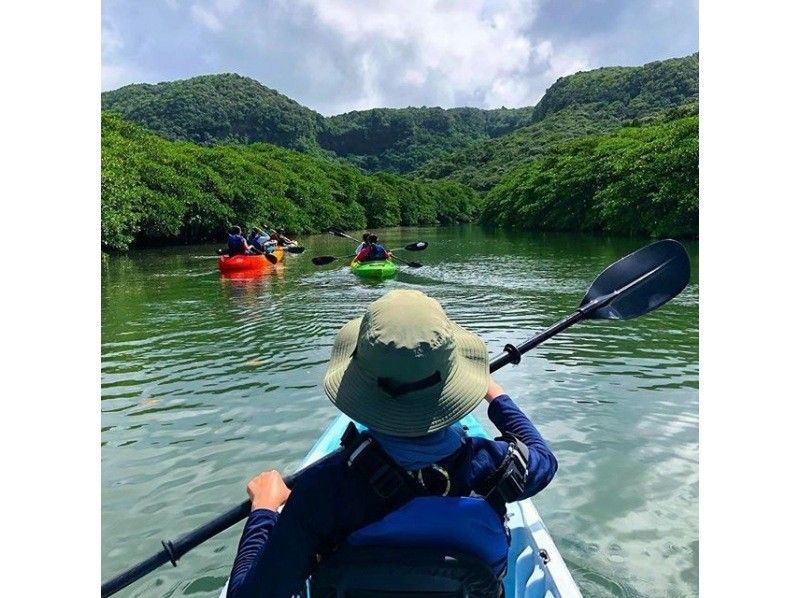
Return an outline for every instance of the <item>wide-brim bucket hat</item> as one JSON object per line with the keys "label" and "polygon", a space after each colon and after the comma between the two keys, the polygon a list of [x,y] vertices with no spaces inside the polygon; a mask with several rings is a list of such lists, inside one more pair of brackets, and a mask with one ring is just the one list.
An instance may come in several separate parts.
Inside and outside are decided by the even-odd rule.
{"label": "wide-brim bucket hat", "polygon": [[350,321],[342,327],[336,338],[324,383],[326,394],[338,409],[354,420],[377,432],[404,437],[423,436],[451,425],[473,410],[485,396],[490,381],[488,352],[482,339],[449,319],[438,301],[416,290],[393,290],[369,305],[364,316]]}

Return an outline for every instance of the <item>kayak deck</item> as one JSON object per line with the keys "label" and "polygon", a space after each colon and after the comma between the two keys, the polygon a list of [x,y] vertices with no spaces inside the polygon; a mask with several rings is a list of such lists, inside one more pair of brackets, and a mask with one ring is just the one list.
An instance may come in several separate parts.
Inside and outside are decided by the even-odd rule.
{"label": "kayak deck", "polygon": [[353,273],[363,278],[378,280],[388,279],[396,275],[397,269],[397,265],[391,260],[378,260],[374,261],[358,262],[354,260],[351,264],[351,268]]}
{"label": "kayak deck", "polygon": [[[531,499],[508,504],[508,525],[511,536],[508,570],[503,582],[506,598],[580,598],[582,594],[578,588]],[[350,420],[340,413],[308,453],[300,467],[305,466],[320,459],[339,447],[340,440]],[[490,438],[475,416],[468,415],[460,421],[469,436]],[[226,598],[227,584],[221,591],[220,598]],[[307,587],[304,598],[312,598]]]}

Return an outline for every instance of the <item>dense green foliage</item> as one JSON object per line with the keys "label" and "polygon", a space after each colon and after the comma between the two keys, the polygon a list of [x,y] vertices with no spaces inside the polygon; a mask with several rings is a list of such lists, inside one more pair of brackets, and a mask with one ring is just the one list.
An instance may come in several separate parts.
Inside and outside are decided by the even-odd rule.
{"label": "dense green foliage", "polygon": [[424,224],[447,224],[474,220],[478,210],[478,198],[473,191],[459,184],[446,181],[422,182],[386,174],[367,176],[346,163],[318,158],[267,144],[202,146],[193,143],[167,140],[113,114],[103,113],[102,120],[101,240],[104,247],[123,250],[133,243],[217,240],[229,225],[281,225],[294,233],[317,232],[327,227],[355,228]]}
{"label": "dense green foliage", "polygon": [[318,149],[316,134],[322,116],[272,89],[263,86],[255,80],[233,74],[198,76],[183,81],[129,85],[101,95],[103,111],[112,110],[139,124],[168,138],[205,143],[225,142],[240,143],[267,142],[287,148],[313,152]]}
{"label": "dense green foliage", "polygon": [[103,94],[102,215],[102,241],[105,247],[125,248],[134,243],[196,241],[217,238],[229,224],[281,224],[295,233],[315,232],[330,226],[352,228],[461,222],[475,219],[482,203],[474,191],[489,191],[481,218],[486,224],[542,230],[579,230],[634,234],[689,236],[697,235],[697,150],[698,54],[640,66],[603,68],[558,79],[535,107],[514,109],[440,108],[371,109],[327,118],[254,81],[237,75],[214,75],[154,85],[131,85]]}
{"label": "dense green foliage", "polygon": [[532,122],[533,108],[483,110],[475,108],[457,108],[446,110],[439,108],[372,109],[326,118],[252,79],[233,74],[203,76],[155,85],[145,84],[130,85],[102,94],[102,109],[116,112],[170,139],[187,140],[205,144],[266,142],[319,155],[331,152],[368,171],[407,172],[420,166],[427,160],[476,141],[502,135]]}
{"label": "dense green foliage", "polygon": [[353,112],[328,118],[318,136],[319,145],[368,171],[386,171],[405,173],[423,165],[427,160],[445,155],[452,150],[465,147],[477,140],[499,136],[532,122],[533,108],[483,110],[475,108],[457,108],[445,110],[441,108],[409,108],[400,109],[376,109]]}
{"label": "dense green foliage", "polygon": [[474,143],[465,148],[431,160],[413,174],[422,178],[436,179],[445,178],[461,182],[481,191],[490,190],[508,172],[517,166],[537,157],[555,144],[584,135],[610,132],[630,123],[641,123],[677,111],[696,112],[699,90],[699,56],[695,54],[687,57],[651,63],[640,67],[613,67],[578,73],[558,80],[546,93],[534,110],[534,123],[503,136]]}
{"label": "dense green foliage", "polygon": [[356,111],[327,118],[254,81],[237,75],[214,75],[152,85],[131,85],[102,94],[103,108],[121,113],[124,117],[172,139],[181,139],[204,143],[243,143],[266,142],[316,155],[336,155],[369,172],[386,171],[400,173],[414,172],[420,178],[448,178],[481,190],[489,190],[510,169],[537,156],[553,144],[582,135],[609,132],[631,121],[644,119],[674,107],[698,102],[698,54],[687,57],[656,62],[639,67],[612,67],[583,72],[559,79],[534,108],[481,110],[476,108],[411,108]]}
{"label": "dense green foliage", "polygon": [[613,134],[589,136],[567,142],[548,151],[540,158],[515,169],[488,193],[481,218],[486,225],[534,230],[607,232],[617,234],[685,237],[698,235],[698,156],[698,117],[692,116],[661,123],[621,129]]}

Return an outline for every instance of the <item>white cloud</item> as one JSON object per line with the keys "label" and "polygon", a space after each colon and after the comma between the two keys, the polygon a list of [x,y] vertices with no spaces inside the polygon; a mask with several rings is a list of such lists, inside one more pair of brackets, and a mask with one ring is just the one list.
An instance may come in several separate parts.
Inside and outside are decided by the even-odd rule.
{"label": "white cloud", "polygon": [[191,14],[195,21],[212,31],[219,32],[223,29],[223,25],[220,19],[212,10],[198,3],[192,5],[191,10]]}
{"label": "white cloud", "polygon": [[584,3],[535,0],[162,0],[155,2],[117,0],[103,4],[103,90],[134,82],[158,82],[217,72],[235,72],[255,79],[326,115],[379,106],[518,106],[535,104],[558,77],[604,65],[638,64],[657,59],[688,54],[697,49],[697,0],[608,0]]}
{"label": "white cloud", "polygon": [[470,98],[480,104],[501,102],[511,106],[530,103],[529,68],[536,55],[526,32],[536,18],[536,0],[515,0],[500,3],[489,0],[437,1],[417,1],[389,0],[378,2],[367,0],[302,0],[302,4],[311,9],[318,22],[346,44],[350,52],[370,62],[371,68],[361,70],[364,95],[357,103],[364,104],[370,95],[377,99],[384,95],[376,91],[403,85],[436,89],[435,102],[450,105],[462,98]]}

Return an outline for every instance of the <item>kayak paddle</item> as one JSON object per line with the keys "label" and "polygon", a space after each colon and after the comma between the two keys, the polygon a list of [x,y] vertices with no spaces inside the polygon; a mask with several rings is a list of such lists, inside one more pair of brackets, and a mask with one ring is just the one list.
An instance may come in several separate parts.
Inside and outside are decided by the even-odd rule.
{"label": "kayak paddle", "polygon": [[393,255],[392,259],[400,262],[412,268],[419,268],[423,266],[421,263],[413,261],[407,261],[403,259]]}
{"label": "kayak paddle", "polygon": [[[428,247],[428,243],[423,241],[419,241],[418,242],[407,244],[402,248],[409,251],[422,251]],[[345,233],[339,229],[329,229],[329,233],[339,237],[349,239],[358,243],[363,242],[350,236]],[[392,251],[397,251],[393,249]]]}
{"label": "kayak paddle", "polygon": [[[662,240],[646,246],[611,264],[594,280],[576,311],[539,334],[517,346],[509,344],[504,347],[504,352],[490,361],[489,372],[495,372],[509,363],[518,364],[525,353],[583,319],[626,320],[643,315],[658,308],[679,294],[688,284],[690,272],[689,256],[683,246],[675,240]],[[252,509],[248,499],[206,524],[197,528],[174,542],[162,541],[163,550],[103,584],[100,592],[103,598],[113,594],[168,562],[176,566],[179,558],[197,546],[247,517]],[[301,473],[302,469],[287,477],[283,480],[290,489]],[[325,258],[338,259],[331,256],[321,256]]]}
{"label": "kayak paddle", "polygon": [[357,242],[360,243],[361,241],[350,236],[345,233],[342,230],[338,229],[332,228],[327,231],[335,236],[337,236],[343,238],[349,239]]}
{"label": "kayak paddle", "polygon": [[[162,541],[162,550],[154,555],[102,584],[101,589],[101,597],[105,598],[114,594],[163,565],[169,562],[175,567],[182,556],[202,543],[220,533],[248,516],[251,510],[251,503],[249,499],[174,541]],[[305,468],[287,476],[284,480],[287,486],[291,488],[296,478],[303,472]]]}
{"label": "kayak paddle", "polygon": [[[245,254],[240,255],[252,255],[250,256],[259,255],[263,255],[272,265],[277,264],[278,260],[275,256],[270,253],[260,252],[256,249],[257,253]],[[227,255],[227,251],[223,249],[218,249],[216,253],[220,256],[232,257]]]}
{"label": "kayak paddle", "polygon": [[318,266],[326,265],[331,263],[336,260],[341,259],[351,259],[355,257],[355,254],[351,254],[347,256],[338,256],[340,257],[332,256],[317,256],[312,258],[312,263]]}
{"label": "kayak paddle", "polygon": [[[346,256],[318,256],[312,258],[312,263],[318,266],[329,264],[338,259],[352,259],[356,254],[351,254]],[[421,251],[427,248],[428,244],[429,243],[420,241],[420,242],[411,243],[401,248],[410,251]],[[398,251],[400,249],[393,249],[392,252]],[[412,267],[421,267],[421,264],[420,264]],[[410,265],[410,262],[403,262]],[[418,264],[417,262],[413,262],[414,264]]]}
{"label": "kayak paddle", "polygon": [[638,317],[658,308],[679,294],[689,282],[690,270],[689,257],[685,249],[679,242],[672,240],[662,240],[646,246],[608,266],[593,282],[575,312],[519,346],[506,345],[504,353],[490,362],[490,373],[509,363],[517,364],[523,354],[567,328],[584,319],[626,320]]}

